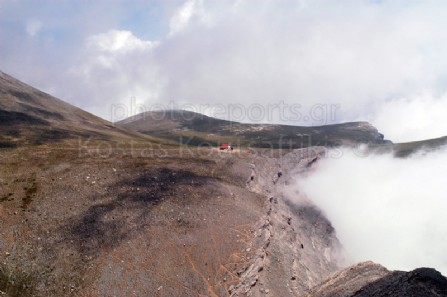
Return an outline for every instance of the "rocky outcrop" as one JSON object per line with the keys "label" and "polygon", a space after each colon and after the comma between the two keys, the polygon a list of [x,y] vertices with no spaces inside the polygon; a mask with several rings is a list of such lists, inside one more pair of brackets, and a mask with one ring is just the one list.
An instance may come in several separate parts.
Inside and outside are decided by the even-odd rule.
{"label": "rocky outcrop", "polygon": [[410,272],[396,271],[390,271],[378,264],[369,261],[354,265],[341,271],[336,273],[325,281],[299,297],[380,297],[384,296],[403,297],[432,297],[447,296],[447,279],[434,269],[426,268],[420,268]]}
{"label": "rocky outcrop", "polygon": [[382,278],[390,274],[390,272],[384,267],[369,261],[368,262],[364,262],[354,265],[334,274],[326,280],[305,293],[300,297],[349,297],[366,285],[372,282]]}

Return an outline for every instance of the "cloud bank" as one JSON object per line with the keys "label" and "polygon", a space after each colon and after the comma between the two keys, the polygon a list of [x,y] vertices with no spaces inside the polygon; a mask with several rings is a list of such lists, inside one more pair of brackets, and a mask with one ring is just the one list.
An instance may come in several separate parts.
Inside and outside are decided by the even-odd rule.
{"label": "cloud bank", "polygon": [[[316,170],[306,177],[297,179],[299,190],[323,210],[332,223],[345,250],[347,258],[353,262],[372,260],[392,269],[410,270],[419,267],[434,267],[447,276],[447,260],[444,255],[447,248],[447,201],[445,197],[447,186],[445,179],[447,172],[447,151],[443,150],[428,154],[422,154],[406,159],[396,159],[389,155],[373,155],[361,157],[346,149],[340,158],[329,158],[321,160]],[[331,156],[341,156],[338,152]]]}
{"label": "cloud bank", "polygon": [[[0,14],[0,48],[3,58],[0,63],[3,70],[107,119],[113,120],[110,110],[113,104],[129,104],[132,97],[139,106],[167,105],[171,102],[194,105],[207,104],[261,104],[265,106],[282,102],[301,105],[303,114],[316,104],[341,105],[335,120],[329,119],[327,123],[360,120],[368,120],[377,125],[388,138],[394,141],[414,140],[447,135],[447,127],[438,121],[439,115],[430,120],[428,115],[437,114],[447,103],[447,60],[443,57],[447,49],[446,18],[447,3],[443,1],[392,1],[350,0],[341,2],[331,0],[235,1],[167,1],[135,1],[130,4],[124,1],[98,1],[93,4],[82,2],[75,5],[66,3],[22,1],[4,2]],[[319,124],[303,117],[300,121],[286,122],[295,125],[308,125]]]}

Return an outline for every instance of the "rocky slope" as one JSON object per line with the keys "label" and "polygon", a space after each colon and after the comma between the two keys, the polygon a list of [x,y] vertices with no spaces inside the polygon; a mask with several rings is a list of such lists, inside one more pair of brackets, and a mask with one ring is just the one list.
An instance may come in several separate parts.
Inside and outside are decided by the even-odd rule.
{"label": "rocky slope", "polygon": [[251,229],[263,214],[263,197],[245,190],[245,179],[251,173],[247,164],[246,171],[233,171],[230,159],[216,157],[183,156],[176,152],[161,156],[135,156],[118,151],[104,159],[88,154],[80,157],[75,149],[29,149],[0,150],[0,291],[7,296],[227,296],[229,287],[238,283],[240,277],[237,273],[244,270],[252,256],[248,249],[253,235]]}
{"label": "rocky slope", "polygon": [[213,152],[205,155],[183,155],[176,151],[166,151],[164,156],[135,156],[118,151],[104,159],[90,154],[80,157],[76,151],[52,149],[45,148],[1,150],[0,191],[0,290],[8,296],[202,296],[259,296],[268,292],[271,296],[293,296],[310,288],[338,269],[336,255],[338,243],[331,225],[318,210],[312,207],[300,207],[287,203],[277,188],[287,183],[289,172],[306,168],[319,153],[299,151],[282,157],[270,157],[256,154],[240,155]]}

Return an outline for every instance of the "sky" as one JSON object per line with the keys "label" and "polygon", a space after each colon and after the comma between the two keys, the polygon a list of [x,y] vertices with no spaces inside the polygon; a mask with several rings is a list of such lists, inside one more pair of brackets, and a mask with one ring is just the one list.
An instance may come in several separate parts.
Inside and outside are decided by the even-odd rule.
{"label": "sky", "polygon": [[328,152],[327,158],[321,159],[314,171],[305,177],[297,177],[297,182],[288,193],[300,192],[300,195],[288,195],[291,199],[298,203],[306,203],[310,200],[322,209],[335,228],[338,237],[344,248],[346,259],[352,264],[362,261],[372,260],[383,265],[389,269],[409,271],[419,267],[432,267],[447,276],[447,261],[445,254],[447,247],[447,223],[446,219],[447,201],[445,197],[447,186],[445,179],[447,172],[447,152],[445,148],[431,153],[419,153],[407,158],[395,158],[391,155],[362,154],[357,151],[346,148]]}
{"label": "sky", "polygon": [[163,108],[182,108],[241,122],[267,122],[308,126],[361,120],[371,122],[391,141],[400,142],[447,136],[447,122],[444,116],[447,109],[447,32],[447,2],[442,0],[293,0],[215,0],[136,0],[130,1],[108,0],[89,1],[79,0],[0,0],[0,70],[81,108],[114,122],[136,113]]}

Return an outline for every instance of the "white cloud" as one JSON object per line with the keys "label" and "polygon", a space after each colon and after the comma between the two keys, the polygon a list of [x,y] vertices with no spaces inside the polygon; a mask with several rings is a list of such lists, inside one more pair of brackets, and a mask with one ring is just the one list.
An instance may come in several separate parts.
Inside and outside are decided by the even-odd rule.
{"label": "white cloud", "polygon": [[442,137],[447,135],[447,123],[445,119],[447,108],[447,93],[440,96],[434,96],[429,93],[425,93],[407,98],[399,98],[394,100],[390,100],[380,104],[376,110],[376,116],[372,118],[372,123],[381,131],[385,132],[387,137],[395,142],[407,142],[432,138]]}
{"label": "white cloud", "polygon": [[[90,102],[89,110],[113,120],[112,111],[114,105],[123,104],[129,107],[131,101],[135,104],[142,104],[142,97],[146,100],[152,100],[156,97],[161,84],[161,79],[157,72],[156,65],[152,57],[152,50],[157,47],[157,42],[141,40],[128,31],[118,30],[110,30],[110,31],[89,37],[86,41],[84,49],[77,62],[69,71],[69,77],[83,87],[65,96],[76,96]],[[133,112],[125,113],[129,116],[139,110],[132,108]]]}
{"label": "white cloud", "polygon": [[[97,67],[111,69],[120,67],[130,63],[136,54],[151,50],[156,44],[155,42],[141,40],[134,36],[131,31],[111,30],[110,31],[92,36],[87,39],[85,48],[79,63],[71,70],[76,72],[77,69],[82,69],[83,74],[87,75]],[[112,75],[118,75],[121,73],[109,73]],[[119,65],[118,63],[124,63],[123,65]]]}
{"label": "white cloud", "polygon": [[137,50],[142,50],[149,49],[153,47],[154,43],[150,41],[145,41],[141,40],[133,35],[131,31],[117,30],[110,30],[110,31],[92,36],[88,38],[87,43],[87,47],[91,50],[95,50],[99,52],[120,53],[126,53],[130,51]]}
{"label": "white cloud", "polygon": [[189,0],[185,2],[171,18],[170,23],[170,30],[169,35],[172,35],[181,31],[186,27],[193,16],[198,13],[201,8],[202,2],[201,0]]}
{"label": "white cloud", "polygon": [[31,20],[27,22],[26,27],[26,31],[29,35],[33,37],[33,36],[37,35],[40,30],[42,29],[43,25],[43,24],[41,21],[37,20]]}
{"label": "white cloud", "polygon": [[[444,73],[443,69],[437,66],[443,55],[447,40],[439,41],[440,31],[445,18],[429,18],[438,7],[418,5],[406,5],[376,4],[354,1],[341,8],[332,2],[323,1],[307,2],[286,1],[280,4],[268,1],[246,2],[214,2],[186,1],[171,19],[171,37],[161,41],[154,54],[157,58],[154,66],[149,63],[141,64],[141,68],[158,67],[166,84],[160,93],[159,102],[174,100],[199,104],[212,103],[258,103],[266,105],[283,101],[289,104],[299,103],[306,108],[318,103],[341,104],[342,108],[337,121],[355,120],[359,114],[370,116],[376,110],[367,110],[372,106],[377,108],[389,98],[410,96],[425,89],[436,89]],[[306,121],[293,124],[311,124]],[[383,127],[385,134],[389,127]]]}
{"label": "white cloud", "polygon": [[[354,262],[373,260],[392,269],[410,270],[419,267],[433,267],[447,275],[447,261],[444,254],[447,249],[447,223],[445,219],[447,204],[445,197],[447,190],[445,179],[447,171],[447,151],[440,151],[430,154],[420,155],[407,159],[396,159],[389,155],[373,155],[363,158],[358,156],[351,151],[345,150],[341,158],[328,158],[320,161],[317,168],[307,177],[298,178],[298,188],[311,200],[324,211],[335,228],[338,236],[346,251],[348,258]],[[332,156],[339,155],[332,152]]]}

